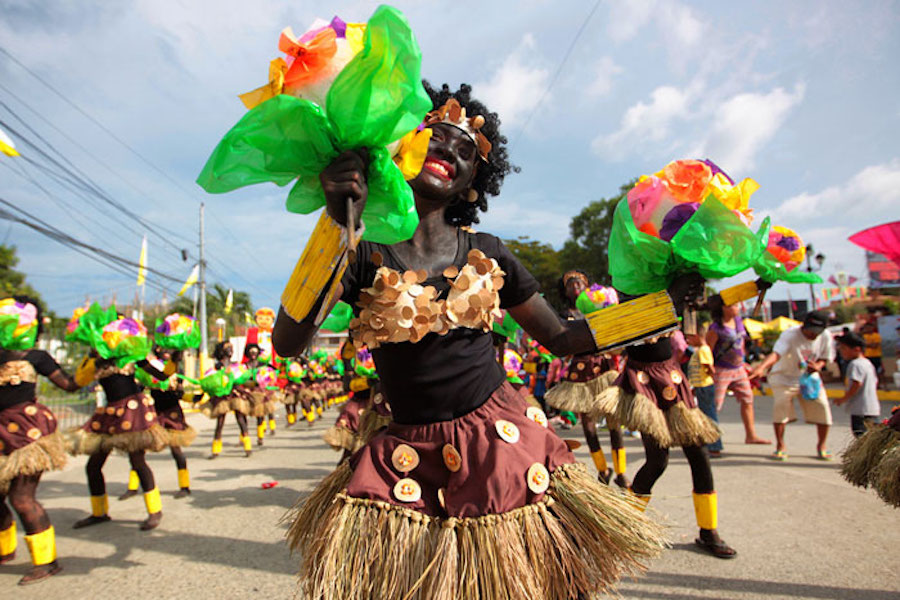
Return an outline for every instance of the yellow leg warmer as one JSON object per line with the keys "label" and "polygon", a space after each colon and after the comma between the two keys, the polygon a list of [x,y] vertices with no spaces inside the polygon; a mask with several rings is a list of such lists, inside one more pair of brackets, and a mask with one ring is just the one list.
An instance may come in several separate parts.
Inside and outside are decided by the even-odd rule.
{"label": "yellow leg warmer", "polygon": [[693,500],[696,518],[698,526],[702,529],[712,530],[717,529],[717,495],[715,491],[711,493],[703,494],[693,493]]}
{"label": "yellow leg warmer", "polygon": [[31,535],[26,535],[25,540],[32,558],[32,562],[34,566],[46,565],[56,560],[57,556],[56,552],[55,531],[52,525],[49,528],[41,532]]}
{"label": "yellow leg warmer", "polygon": [[316,411],[319,417],[323,415],[323,410],[322,406],[318,406],[317,408],[316,406]]}
{"label": "yellow leg warmer", "polygon": [[265,436],[266,431],[266,427],[265,423],[264,423],[257,426],[257,437],[262,440]]}
{"label": "yellow leg warmer", "polygon": [[637,508],[643,512],[645,510],[651,499],[651,495],[642,495],[635,493],[629,486],[628,491],[631,497],[638,502]]}
{"label": "yellow leg warmer", "polygon": [[128,491],[136,491],[139,487],[139,482],[140,484],[138,473],[134,470],[129,471]]}
{"label": "yellow leg warmer", "polygon": [[148,514],[153,514],[161,512],[161,500],[159,490],[155,487],[150,491],[144,493],[144,499]]}
{"label": "yellow leg warmer", "polygon": [[92,516],[101,517],[108,515],[108,496],[104,494],[101,496],[90,496]]}
{"label": "yellow leg warmer", "polygon": [[249,436],[241,436],[241,442],[245,451],[248,452],[252,450],[252,446],[251,439]]}
{"label": "yellow leg warmer", "polygon": [[625,474],[627,465],[626,454],[626,449],[624,448],[612,449],[613,468],[616,475]]}
{"label": "yellow leg warmer", "polygon": [[274,432],[276,429],[276,423],[275,419],[269,419],[268,422],[268,426],[270,431]]}
{"label": "yellow leg warmer", "polygon": [[307,421],[311,423],[316,419],[315,411],[311,410],[307,412],[307,411],[304,410],[303,414]]}
{"label": "yellow leg warmer", "polygon": [[594,463],[599,473],[606,473],[608,469],[608,465],[604,453],[601,449],[590,453]]}
{"label": "yellow leg warmer", "polygon": [[287,414],[287,422],[290,424],[295,424],[296,422],[296,414],[292,413],[288,413],[290,414]]}
{"label": "yellow leg warmer", "polygon": [[14,520],[10,526],[10,527],[4,530],[0,530],[0,556],[4,556],[12,554],[15,552],[17,546],[16,529],[16,524]]}
{"label": "yellow leg warmer", "polygon": [[178,469],[178,484],[181,489],[185,489],[190,488],[190,477],[189,472],[187,468],[183,469]]}
{"label": "yellow leg warmer", "polygon": [[212,453],[213,455],[217,455],[221,453],[222,449],[222,440],[220,439],[214,439],[212,445]]}

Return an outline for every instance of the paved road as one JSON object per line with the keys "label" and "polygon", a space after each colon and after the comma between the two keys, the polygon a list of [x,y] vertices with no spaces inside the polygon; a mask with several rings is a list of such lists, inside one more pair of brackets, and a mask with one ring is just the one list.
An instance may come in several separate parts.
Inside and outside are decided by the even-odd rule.
{"label": "paved road", "polygon": [[[112,522],[87,529],[71,530],[71,523],[86,515],[89,505],[82,458],[73,459],[65,471],[46,475],[39,494],[56,527],[63,573],[43,583],[23,589],[14,585],[27,568],[27,552],[21,539],[18,559],[0,568],[0,597],[21,599],[76,598],[151,600],[173,598],[212,600],[263,598],[267,600],[290,599],[294,596],[296,563],[283,544],[284,527],[278,521],[288,507],[333,467],[338,456],[319,440],[326,422],[285,430],[283,420],[277,435],[250,458],[243,458],[233,421],[226,425],[226,447],[220,459],[207,461],[212,422],[197,413],[188,419],[201,435],[187,452],[193,480],[194,495],[181,501],[171,498],[177,486],[175,464],[166,452],[151,456],[150,462],[163,495],[164,519],[159,529],[147,533],[137,530],[146,513],[140,496],[119,503],[114,496],[124,491],[128,468],[126,458],[112,455],[105,468],[111,500]],[[881,600],[900,597],[900,577],[896,575],[897,549],[900,544],[900,512],[881,503],[873,493],[852,488],[839,478],[836,465],[814,459],[814,427],[799,424],[788,427],[790,461],[781,465],[766,459],[772,447],[745,446],[736,407],[731,403],[723,415],[726,455],[713,463],[720,500],[720,532],[741,554],[736,560],[722,562],[698,551],[692,543],[695,532],[689,471],[680,450],[673,452],[669,469],[657,485],[651,506],[671,527],[672,548],[651,565],[645,577],[623,583],[620,590],[626,598],[685,600],[700,598],[770,599],[775,598]],[[831,437],[831,448],[837,452],[850,436],[846,416],[836,410],[837,424]],[[639,439],[628,439],[630,470],[633,474],[642,456]],[[771,397],[758,398],[758,421],[766,423],[770,414]],[[261,483],[277,479],[279,486],[264,491]],[[585,447],[575,451],[581,460],[589,461]],[[580,428],[562,433],[578,440]],[[329,425],[336,413],[325,413]],[[768,435],[771,427],[764,425],[759,430]]]}

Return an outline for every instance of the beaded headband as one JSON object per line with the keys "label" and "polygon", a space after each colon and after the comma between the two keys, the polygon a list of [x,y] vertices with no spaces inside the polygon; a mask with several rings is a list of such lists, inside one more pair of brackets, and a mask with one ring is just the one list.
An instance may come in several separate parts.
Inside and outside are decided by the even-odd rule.
{"label": "beaded headband", "polygon": [[475,144],[480,158],[488,163],[488,156],[493,146],[479,130],[485,124],[485,118],[481,115],[466,117],[466,111],[455,98],[450,98],[444,105],[427,113],[422,126],[429,126],[439,123],[445,123],[453,126],[465,132]]}

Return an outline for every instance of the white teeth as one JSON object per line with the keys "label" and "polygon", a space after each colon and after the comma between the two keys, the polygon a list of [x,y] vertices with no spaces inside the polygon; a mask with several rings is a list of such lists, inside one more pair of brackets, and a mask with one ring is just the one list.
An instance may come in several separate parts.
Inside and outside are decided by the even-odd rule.
{"label": "white teeth", "polygon": [[428,161],[428,165],[430,169],[434,171],[439,173],[445,177],[449,177],[448,170],[441,164],[437,162],[433,161]]}

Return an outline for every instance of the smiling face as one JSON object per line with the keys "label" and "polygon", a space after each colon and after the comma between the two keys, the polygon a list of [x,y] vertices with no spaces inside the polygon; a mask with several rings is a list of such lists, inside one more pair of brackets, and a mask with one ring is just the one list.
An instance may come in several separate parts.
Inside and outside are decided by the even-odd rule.
{"label": "smiling face", "polygon": [[443,200],[449,202],[464,195],[470,186],[475,174],[477,155],[476,146],[470,137],[459,128],[443,123],[438,123],[430,127],[433,131],[424,165],[418,176],[409,182],[416,195],[435,200]]}
{"label": "smiling face", "polygon": [[566,282],[565,286],[566,296],[573,303],[581,293],[587,289],[587,286],[581,277],[570,277]]}

